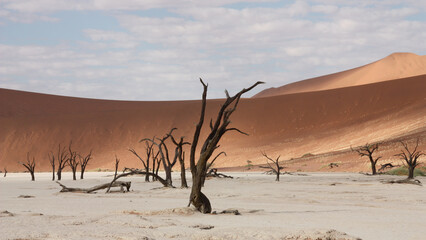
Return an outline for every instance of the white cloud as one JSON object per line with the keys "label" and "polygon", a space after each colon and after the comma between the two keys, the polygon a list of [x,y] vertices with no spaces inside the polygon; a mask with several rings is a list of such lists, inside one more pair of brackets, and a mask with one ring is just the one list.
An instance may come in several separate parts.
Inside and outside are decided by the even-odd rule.
{"label": "white cloud", "polygon": [[[424,6],[413,1],[405,5],[400,1],[385,4],[379,1],[296,1],[278,8],[256,7],[237,9],[228,8],[222,5],[238,1],[169,1],[42,1],[0,1],[0,17],[12,14],[39,16],[62,10],[104,10],[117,19],[121,29],[117,31],[91,28],[81,29],[87,38],[71,44],[62,44],[58,46],[24,46],[0,45],[0,87],[17,86],[21,89],[68,95],[105,98],[150,100],[199,98],[198,77],[203,77],[212,87],[209,97],[223,97],[223,88],[234,91],[259,80],[266,81],[265,87],[278,86],[294,81],[355,67],[378,59],[396,51],[407,51],[424,54],[426,50],[424,43],[426,22],[406,19],[411,15],[420,14]],[[174,16],[150,17],[137,15],[126,10],[144,9],[164,6]],[[396,8],[395,4],[401,4],[405,7]]]}
{"label": "white cloud", "polygon": [[92,41],[96,42],[97,48],[132,48],[137,47],[138,43],[138,42],[135,38],[130,35],[126,33],[120,32],[109,31],[93,29],[88,29],[84,30],[84,32]]}
{"label": "white cloud", "polygon": [[218,0],[214,1],[208,0],[183,0],[179,1],[171,0],[119,0],[121,1],[113,0],[4,0],[0,1],[5,9],[14,10],[14,11],[34,13],[37,12],[48,12],[70,10],[101,10],[105,11],[126,10],[141,10],[157,8],[185,8],[194,6],[201,7],[223,6],[224,5],[242,2],[273,2],[276,0]]}

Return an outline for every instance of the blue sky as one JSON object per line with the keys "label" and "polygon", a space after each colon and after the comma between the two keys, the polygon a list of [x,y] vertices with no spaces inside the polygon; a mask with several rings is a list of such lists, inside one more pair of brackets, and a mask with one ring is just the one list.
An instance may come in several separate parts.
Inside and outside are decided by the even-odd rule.
{"label": "blue sky", "polygon": [[201,77],[210,84],[209,98],[219,98],[224,96],[223,90],[227,89],[232,93],[257,81],[267,81],[263,88],[275,87],[296,81],[353,68],[382,58],[394,52],[411,52],[421,55],[426,55],[426,1],[371,0],[359,1],[354,0],[256,1],[220,0],[216,1],[174,0],[117,1],[113,0],[0,0],[0,87],[5,88],[79,97],[128,100],[170,100],[199,99],[202,90],[197,78]]}

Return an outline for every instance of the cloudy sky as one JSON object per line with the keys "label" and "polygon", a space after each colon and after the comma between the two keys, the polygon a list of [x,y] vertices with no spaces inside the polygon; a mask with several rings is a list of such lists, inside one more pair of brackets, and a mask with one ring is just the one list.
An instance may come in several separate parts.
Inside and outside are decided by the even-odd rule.
{"label": "cloudy sky", "polygon": [[168,100],[199,99],[202,89],[197,78],[202,77],[209,85],[209,98],[224,97],[223,89],[227,89],[233,93],[260,80],[268,83],[261,88],[274,87],[300,80],[356,67],[382,58],[394,52],[411,52],[421,55],[426,55],[426,1],[412,0],[304,0],[299,1],[249,0],[245,1],[233,0],[132,0],[0,0],[0,87],[14,89],[62,95],[95,98],[129,100]]}

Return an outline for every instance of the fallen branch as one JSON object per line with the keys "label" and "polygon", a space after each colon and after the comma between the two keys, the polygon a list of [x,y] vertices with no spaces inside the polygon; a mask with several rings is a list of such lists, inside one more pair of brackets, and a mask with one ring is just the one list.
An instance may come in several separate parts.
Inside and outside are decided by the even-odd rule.
{"label": "fallen branch", "polygon": [[57,181],[56,181],[62,188],[63,189],[59,192],[67,192],[86,193],[90,193],[103,189],[113,187],[120,187],[120,191],[123,192],[125,192],[124,187],[125,187],[127,192],[129,191],[131,184],[131,182],[130,181],[126,182],[120,181],[116,181],[113,183],[107,183],[99,185],[89,188],[73,188],[67,187],[59,182]]}
{"label": "fallen branch", "polygon": [[384,170],[388,168],[390,169],[396,167],[398,166],[396,166],[391,163],[385,163],[387,164],[382,164],[379,170],[378,170],[379,172]]}
{"label": "fallen branch", "polygon": [[384,183],[395,184],[393,183],[402,184],[412,184],[422,186],[422,184],[419,180],[415,179],[414,179],[406,178],[408,179],[398,180],[394,180],[383,182]]}
{"label": "fallen branch", "polygon": [[215,168],[211,168],[213,169],[210,169],[206,176],[209,177],[227,178],[229,178],[233,179],[233,177],[231,176],[226,175],[221,173],[217,173],[217,169]]}
{"label": "fallen branch", "polygon": [[124,171],[129,171],[116,176],[114,178],[111,182],[111,183],[108,184],[106,193],[107,193],[111,190],[109,189],[114,186],[114,184],[119,178],[131,175],[145,175],[154,176],[161,183],[162,183],[164,187],[174,187],[171,185],[165,180],[156,174],[154,174],[150,172],[141,171],[136,169],[131,169],[125,168]]}

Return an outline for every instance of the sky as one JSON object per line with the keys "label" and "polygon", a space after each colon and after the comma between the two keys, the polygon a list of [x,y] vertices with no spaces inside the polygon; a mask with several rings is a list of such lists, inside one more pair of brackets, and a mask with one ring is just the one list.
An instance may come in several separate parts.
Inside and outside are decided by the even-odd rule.
{"label": "sky", "polygon": [[259,81],[267,82],[263,86],[254,90],[248,97],[265,88],[276,87],[305,79],[350,69],[381,59],[394,52],[410,52],[420,55],[426,55],[426,1],[412,0],[298,0],[294,1],[256,0],[241,1],[237,0],[142,0],[0,0],[0,88],[4,88],[77,97],[124,100],[179,100],[200,99],[202,91],[199,77],[209,84],[208,98],[223,98],[225,88],[232,94]]}

